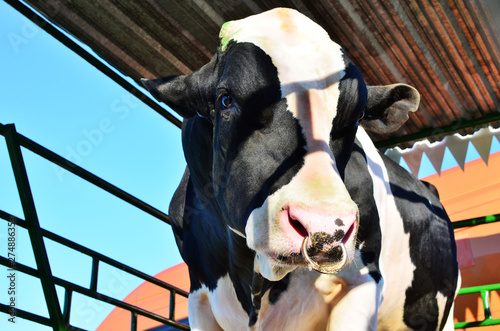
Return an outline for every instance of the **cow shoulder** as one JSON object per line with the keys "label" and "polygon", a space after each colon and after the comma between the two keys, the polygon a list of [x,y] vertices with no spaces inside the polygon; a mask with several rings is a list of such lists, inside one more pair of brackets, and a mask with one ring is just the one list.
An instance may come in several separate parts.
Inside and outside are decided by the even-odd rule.
{"label": "cow shoulder", "polygon": [[[452,225],[443,207],[435,190],[416,178],[387,157],[382,156],[388,172],[391,191],[395,199],[397,209],[403,221],[404,231],[409,234],[410,256],[412,262],[415,266],[411,285],[406,291],[406,297],[404,309],[404,320],[407,325],[416,329],[437,329],[444,321],[439,321],[438,316],[446,316],[451,309],[458,281],[458,266],[455,258],[456,254],[456,247]],[[436,313],[429,315],[431,309]],[[427,307],[424,312],[421,307]]]}
{"label": "cow shoulder", "polygon": [[175,193],[169,208],[170,218],[172,226],[180,252],[189,269],[191,284],[191,291],[198,289],[203,285],[213,291],[217,286],[217,280],[227,274],[227,262],[228,258],[227,237],[227,233],[220,227],[218,219],[210,212],[206,206],[197,195],[192,182],[192,177],[187,169],[182,181]]}

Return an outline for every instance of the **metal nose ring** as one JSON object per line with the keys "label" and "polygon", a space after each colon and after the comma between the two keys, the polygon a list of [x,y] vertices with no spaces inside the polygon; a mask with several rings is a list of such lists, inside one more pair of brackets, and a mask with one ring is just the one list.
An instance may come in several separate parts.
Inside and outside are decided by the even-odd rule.
{"label": "metal nose ring", "polygon": [[307,253],[307,241],[310,236],[306,236],[303,241],[302,245],[301,252],[306,261],[311,268],[321,273],[330,274],[335,274],[343,268],[347,261],[347,252],[344,244],[340,243],[339,245],[342,251],[342,258],[339,262],[332,264],[327,264],[323,265],[319,264],[312,259]]}

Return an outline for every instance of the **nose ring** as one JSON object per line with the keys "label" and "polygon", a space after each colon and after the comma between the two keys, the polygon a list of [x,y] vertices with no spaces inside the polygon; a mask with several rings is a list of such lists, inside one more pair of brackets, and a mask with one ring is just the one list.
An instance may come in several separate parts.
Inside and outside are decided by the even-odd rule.
{"label": "nose ring", "polygon": [[307,250],[307,241],[309,237],[307,235],[303,241],[302,245],[301,252],[306,261],[311,268],[321,273],[330,274],[335,274],[343,268],[347,261],[347,252],[344,244],[340,243],[339,245],[342,251],[342,258],[339,262],[332,264],[321,265],[316,262],[308,255]]}

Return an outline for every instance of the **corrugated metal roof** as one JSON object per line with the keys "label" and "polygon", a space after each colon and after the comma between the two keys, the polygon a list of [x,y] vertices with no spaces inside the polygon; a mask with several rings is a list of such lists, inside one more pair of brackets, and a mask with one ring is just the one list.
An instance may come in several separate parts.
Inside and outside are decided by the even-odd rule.
{"label": "corrugated metal roof", "polygon": [[[51,21],[89,46],[101,57],[126,75],[138,80],[142,77],[150,78],[174,74],[186,74],[204,65],[216,51],[220,26],[226,21],[238,19],[276,7],[289,7],[297,9],[318,23],[327,30],[333,40],[339,43],[361,70],[368,84],[376,85],[403,82],[416,87],[422,95],[420,109],[394,136],[403,136],[425,130],[436,139],[440,138],[440,128],[464,127],[464,122],[476,119],[496,119],[500,108],[500,59],[499,26],[495,26],[500,14],[500,6],[496,0],[323,0],[318,1],[296,0],[242,0],[238,1],[220,0],[207,1],[203,0],[171,1],[149,0],[142,1],[122,0],[27,0],[30,4]],[[462,129],[461,133],[470,133],[475,128]],[[374,137],[374,140],[384,140],[388,137]],[[493,126],[500,126],[498,120]]]}

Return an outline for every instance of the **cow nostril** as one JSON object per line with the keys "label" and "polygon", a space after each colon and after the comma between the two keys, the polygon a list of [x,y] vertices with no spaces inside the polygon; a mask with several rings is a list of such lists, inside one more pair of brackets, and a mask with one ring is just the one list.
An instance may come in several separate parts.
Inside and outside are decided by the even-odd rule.
{"label": "cow nostril", "polygon": [[303,237],[307,237],[308,236],[308,232],[304,226],[297,220],[293,219],[289,216],[289,222],[290,224],[299,235]]}
{"label": "cow nostril", "polygon": [[353,223],[349,228],[347,232],[343,237],[342,241],[345,243],[348,240],[355,229],[355,223]]}

